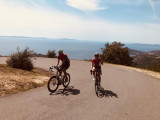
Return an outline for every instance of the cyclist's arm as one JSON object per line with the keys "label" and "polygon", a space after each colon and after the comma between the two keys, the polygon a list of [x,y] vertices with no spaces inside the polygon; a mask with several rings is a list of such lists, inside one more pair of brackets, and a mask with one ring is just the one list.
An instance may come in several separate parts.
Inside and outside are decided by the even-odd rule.
{"label": "cyclist's arm", "polygon": [[91,71],[93,67],[92,63],[91,62]]}
{"label": "cyclist's arm", "polygon": [[103,65],[103,61],[101,57],[101,65]]}
{"label": "cyclist's arm", "polygon": [[57,67],[59,65],[59,61],[61,60],[58,59],[57,63]]}
{"label": "cyclist's arm", "polygon": [[93,68],[93,60],[91,63],[91,71]]}

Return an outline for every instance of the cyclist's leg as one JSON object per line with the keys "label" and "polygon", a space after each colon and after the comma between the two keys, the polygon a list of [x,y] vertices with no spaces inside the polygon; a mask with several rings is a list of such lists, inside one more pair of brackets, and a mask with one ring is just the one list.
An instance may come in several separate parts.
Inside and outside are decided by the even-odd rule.
{"label": "cyclist's leg", "polygon": [[101,72],[99,72],[98,74],[99,80],[100,85],[101,83]]}
{"label": "cyclist's leg", "polygon": [[93,76],[95,79],[95,68],[94,66],[92,70],[93,72]]}
{"label": "cyclist's leg", "polygon": [[67,76],[67,74],[66,70],[70,67],[70,63],[66,63],[63,68],[64,77],[65,76]]}
{"label": "cyclist's leg", "polygon": [[64,66],[61,66],[59,72],[59,76],[62,76],[62,73]]}
{"label": "cyclist's leg", "polygon": [[102,71],[101,66],[99,66],[99,76],[100,80],[99,78],[100,82],[101,84],[101,79]]}
{"label": "cyclist's leg", "polygon": [[62,68],[64,69],[62,70],[64,74],[64,76],[67,76],[66,68]]}
{"label": "cyclist's leg", "polygon": [[93,71],[93,76],[95,79],[95,71]]}
{"label": "cyclist's leg", "polygon": [[98,69],[98,73],[99,81],[99,85],[101,85],[101,66],[98,66],[97,69]]}
{"label": "cyclist's leg", "polygon": [[99,79],[99,85],[101,82],[101,75],[99,71],[98,74],[98,79],[99,77],[98,81]]}

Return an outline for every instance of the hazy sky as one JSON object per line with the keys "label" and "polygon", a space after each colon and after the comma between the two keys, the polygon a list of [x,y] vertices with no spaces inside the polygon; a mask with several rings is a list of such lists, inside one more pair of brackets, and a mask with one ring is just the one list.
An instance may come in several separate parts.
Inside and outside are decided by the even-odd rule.
{"label": "hazy sky", "polygon": [[21,36],[36,37],[59,38],[68,38],[82,40],[105,41],[118,41],[128,43],[145,43],[160,44],[160,0],[0,0],[0,36]]}

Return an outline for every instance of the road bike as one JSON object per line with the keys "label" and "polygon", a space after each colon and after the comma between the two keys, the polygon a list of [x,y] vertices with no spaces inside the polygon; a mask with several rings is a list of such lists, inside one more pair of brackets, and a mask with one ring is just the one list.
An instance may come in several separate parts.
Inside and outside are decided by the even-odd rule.
{"label": "road bike", "polygon": [[[100,78],[98,77],[99,71],[100,70],[95,70],[95,91],[97,95],[98,89],[99,91],[101,87],[100,86]],[[90,70],[91,76],[92,74],[92,72],[94,71]]]}
{"label": "road bike", "polygon": [[48,84],[47,86],[49,91],[52,93],[56,91],[58,89],[59,85],[63,85],[65,88],[68,87],[68,86],[70,82],[70,75],[71,74],[67,73],[67,76],[62,75],[64,76],[59,76],[59,74],[61,70],[61,68],[60,70],[61,66],[57,67],[58,66],[53,66],[49,68],[49,71],[54,72],[53,69],[56,69],[56,75],[53,76],[49,79]]}

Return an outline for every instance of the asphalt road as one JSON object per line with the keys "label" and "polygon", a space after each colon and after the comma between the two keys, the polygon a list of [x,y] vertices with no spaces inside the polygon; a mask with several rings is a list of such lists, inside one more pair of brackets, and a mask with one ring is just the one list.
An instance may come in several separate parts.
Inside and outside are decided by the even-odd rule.
{"label": "asphalt road", "polygon": [[[94,86],[94,82],[92,81],[92,77],[89,72],[90,68],[90,63],[85,61],[71,60],[71,66],[68,71],[71,76],[71,82],[68,89],[63,91],[63,87],[61,85],[58,91],[51,96],[46,86],[39,88],[34,89],[16,94],[8,95],[0,97],[0,120],[160,120],[160,80],[144,74],[135,71],[124,69],[114,65],[104,64],[102,67],[103,74],[102,77],[102,87],[105,89],[100,93],[99,97],[95,95]],[[36,67],[42,68],[48,70],[49,66],[56,65],[56,59],[42,58],[37,58],[36,62],[34,63]],[[4,62],[5,58],[0,58],[0,63]]]}

